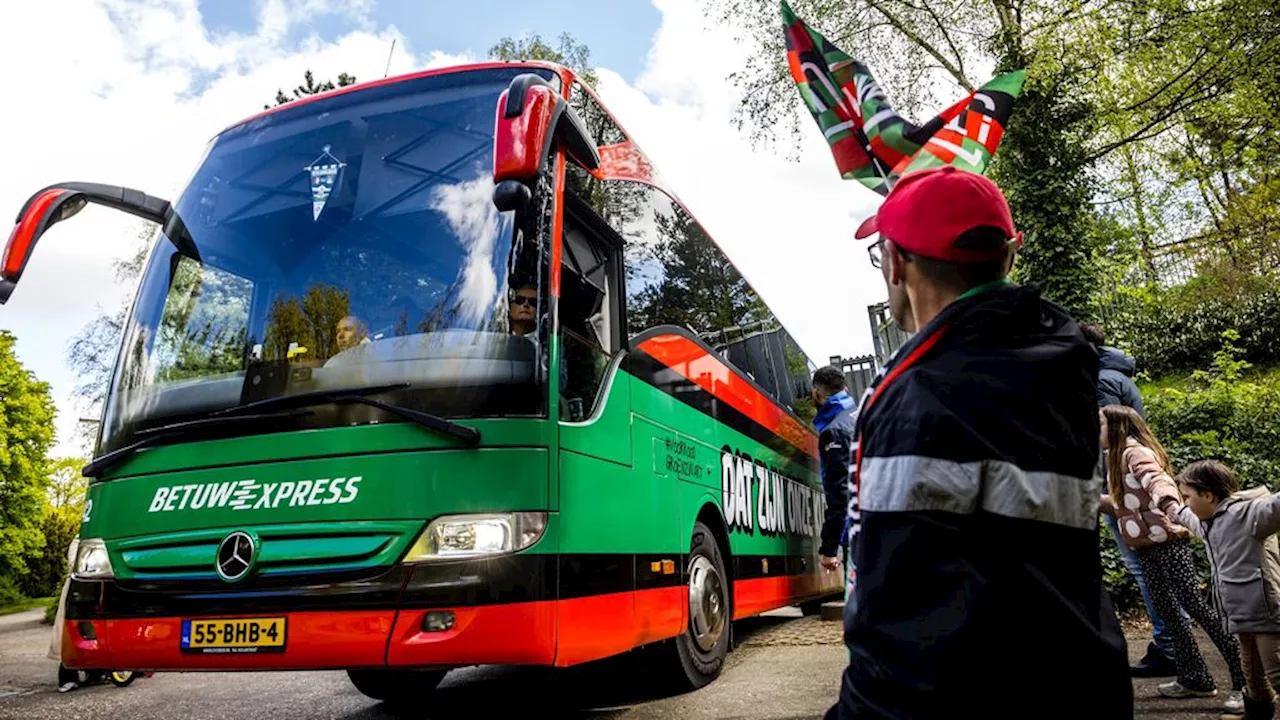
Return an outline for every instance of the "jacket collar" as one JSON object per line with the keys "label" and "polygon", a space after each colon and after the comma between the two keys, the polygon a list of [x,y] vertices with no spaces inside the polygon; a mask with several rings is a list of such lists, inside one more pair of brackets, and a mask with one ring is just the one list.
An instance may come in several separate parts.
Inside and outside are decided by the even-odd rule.
{"label": "jacket collar", "polygon": [[1270,495],[1270,491],[1264,486],[1259,486],[1239,491],[1238,491],[1229,496],[1219,503],[1214,515],[1215,518],[1226,510],[1229,506],[1238,502],[1247,501],[1262,498]]}
{"label": "jacket collar", "polygon": [[842,390],[828,398],[819,409],[813,421],[816,429],[821,433],[842,411],[854,407],[854,401],[847,391]]}

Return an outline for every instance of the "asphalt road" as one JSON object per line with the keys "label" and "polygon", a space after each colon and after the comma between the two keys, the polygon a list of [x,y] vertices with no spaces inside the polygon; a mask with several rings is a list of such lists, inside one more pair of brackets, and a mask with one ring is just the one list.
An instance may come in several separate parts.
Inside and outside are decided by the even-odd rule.
{"label": "asphalt road", "polygon": [[[718,718],[782,719],[820,718],[835,697],[847,654],[841,642],[839,623],[799,617],[798,611],[790,608],[738,624],[738,645],[719,680],[698,692],[663,697],[640,663],[613,660],[565,670],[505,667],[464,669],[452,672],[420,712],[399,716],[355,691],[342,672],[280,673],[170,673],[139,680],[126,689],[101,684],[61,695],[55,688],[56,663],[46,657],[51,628],[41,623],[42,611],[0,617],[0,720],[177,720],[249,720],[435,718],[510,716],[633,718]],[[1168,701],[1158,696],[1157,685],[1166,679],[1135,680],[1135,718],[1204,719],[1218,717],[1228,684],[1225,666],[1213,646],[1201,635],[1202,652],[1220,686],[1219,698]],[[1046,688],[1046,703],[1051,703],[1054,684],[1068,681],[1076,692],[1089,692],[1088,671],[1075,678],[1052,678]],[[1144,651],[1150,635],[1136,629],[1128,634],[1131,659],[1137,659]],[[999,687],[992,687],[993,707],[999,707]],[[1032,652],[1051,652],[1051,643]],[[1025,717],[1036,717],[1034,708]]]}
{"label": "asphalt road", "polygon": [[799,610],[790,609],[742,622],[737,630],[739,644],[718,681],[699,691],[668,697],[654,691],[655,683],[639,663],[613,660],[565,670],[507,667],[470,668],[452,671],[420,713],[399,716],[353,689],[344,672],[276,673],[169,673],[141,679],[123,690],[109,684],[86,687],[62,695],[55,690],[57,664],[46,657],[51,628],[40,623],[40,612],[0,617],[0,719],[153,720],[251,720],[427,718],[471,718],[503,715],[526,716],[633,718],[819,718],[834,700],[847,654],[839,639],[839,623],[799,617]]}

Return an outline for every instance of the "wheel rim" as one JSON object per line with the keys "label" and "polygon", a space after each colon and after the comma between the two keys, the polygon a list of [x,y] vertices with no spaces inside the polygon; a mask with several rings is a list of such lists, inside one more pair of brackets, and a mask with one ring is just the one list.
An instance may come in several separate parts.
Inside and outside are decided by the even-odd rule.
{"label": "wheel rim", "polygon": [[726,621],[726,599],[724,595],[724,583],[715,565],[705,556],[697,555],[692,562],[689,573],[689,591],[690,631],[696,645],[704,652],[709,652],[716,644],[724,633]]}

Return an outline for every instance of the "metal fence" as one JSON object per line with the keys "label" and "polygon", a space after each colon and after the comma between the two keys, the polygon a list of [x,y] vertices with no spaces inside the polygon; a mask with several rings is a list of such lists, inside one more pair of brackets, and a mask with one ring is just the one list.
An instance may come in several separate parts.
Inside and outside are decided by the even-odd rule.
{"label": "metal fence", "polygon": [[909,339],[910,335],[899,328],[892,319],[887,301],[868,306],[868,313],[874,348],[874,356],[878,367],[884,367],[892,355]]}
{"label": "metal fence", "polygon": [[865,390],[874,380],[877,370],[875,357],[871,355],[852,358],[844,358],[840,356],[833,356],[829,359],[831,365],[838,368],[844,373],[849,393],[855,400],[859,399]]}

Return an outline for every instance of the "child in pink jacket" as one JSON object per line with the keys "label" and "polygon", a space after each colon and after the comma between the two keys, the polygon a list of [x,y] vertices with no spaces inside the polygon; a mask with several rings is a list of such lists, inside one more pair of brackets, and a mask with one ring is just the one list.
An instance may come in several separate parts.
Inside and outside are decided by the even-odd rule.
{"label": "child in pink jacket", "polygon": [[1199,651],[1187,619],[1179,610],[1184,608],[1213,641],[1225,659],[1231,675],[1232,687],[1224,708],[1230,713],[1242,713],[1244,677],[1238,640],[1228,632],[1216,610],[1201,595],[1187,528],[1165,515],[1159,503],[1179,500],[1179,491],[1170,474],[1167,454],[1141,417],[1131,408],[1110,404],[1101,409],[1101,444],[1106,453],[1109,492],[1101,497],[1102,511],[1117,518],[1123,539],[1137,554],[1158,614],[1168,623],[1174,638],[1177,679],[1159,686],[1160,694],[1171,698],[1211,697],[1217,694],[1215,683]]}

